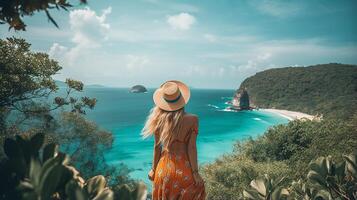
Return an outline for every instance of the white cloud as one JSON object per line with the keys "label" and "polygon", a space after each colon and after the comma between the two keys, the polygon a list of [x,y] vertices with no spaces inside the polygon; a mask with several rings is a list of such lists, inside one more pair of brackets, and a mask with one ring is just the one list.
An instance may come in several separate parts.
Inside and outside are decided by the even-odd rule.
{"label": "white cloud", "polygon": [[[69,14],[70,34],[73,47],[67,47],[57,43],[53,43],[49,50],[49,55],[59,61],[64,67],[60,74],[56,75],[55,78],[62,80],[68,77],[84,81],[86,83],[99,83],[107,85],[121,85],[134,84],[136,80],[143,79],[144,74],[152,74],[156,67],[150,66],[150,69],[146,68],[152,61],[150,56],[135,53],[121,52],[112,52],[111,47],[113,40],[112,28],[107,21],[107,15],[111,13],[111,7],[104,10],[99,14],[89,8],[71,11]],[[113,41],[117,41],[116,37]],[[130,36],[130,33],[125,34]]]}
{"label": "white cloud", "polygon": [[63,56],[67,51],[68,53],[68,48],[60,45],[61,44],[55,43],[51,46],[51,47],[49,51],[49,55],[51,55],[53,57],[57,58]]}
{"label": "white cloud", "polygon": [[196,21],[195,17],[192,15],[183,12],[177,15],[168,16],[167,21],[167,22],[173,29],[178,30],[189,30],[191,27]]}
{"label": "white cloud", "polygon": [[109,7],[103,11],[102,15],[98,16],[94,11],[88,8],[84,9],[79,9],[71,11],[69,15],[70,19],[69,24],[70,22],[70,27],[74,34],[72,40],[75,43],[79,45],[90,46],[96,46],[102,40],[107,39],[107,35],[110,30],[110,25],[106,21],[106,16],[111,13],[111,7]]}
{"label": "white cloud", "polygon": [[63,46],[55,42],[50,49],[49,54],[53,57],[60,60],[67,65],[71,65],[79,58],[84,55],[89,51],[96,48],[100,47],[103,41],[107,40],[110,30],[110,25],[106,21],[107,15],[111,13],[111,7],[109,7],[102,11],[102,15],[97,15],[95,11],[91,10],[90,8],[80,9],[70,11],[69,15],[69,19],[71,39],[74,44],[75,45],[71,48]]}

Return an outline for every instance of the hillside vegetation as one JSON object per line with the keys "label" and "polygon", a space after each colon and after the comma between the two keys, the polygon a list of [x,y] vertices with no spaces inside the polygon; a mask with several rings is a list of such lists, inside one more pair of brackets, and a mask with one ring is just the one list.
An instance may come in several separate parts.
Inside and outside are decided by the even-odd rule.
{"label": "hillside vegetation", "polygon": [[[311,182],[307,181],[311,168],[310,162],[317,159],[322,156],[324,157],[331,156],[337,162],[343,161],[341,156],[356,153],[357,145],[357,114],[352,120],[346,121],[337,120],[307,121],[293,121],[285,125],[278,125],[273,127],[268,130],[260,137],[237,143],[233,153],[226,155],[217,160],[213,163],[206,165],[202,168],[202,174],[206,182],[206,187],[208,195],[208,199],[216,200],[227,199],[242,199],[244,190],[249,190],[249,185],[253,179],[261,179],[267,173],[271,179],[278,180],[284,178],[284,181],[278,185],[287,188],[289,194],[289,198],[251,198],[254,199],[265,199],[269,200],[282,199],[317,199],[312,197],[306,198],[293,198],[295,191],[292,185],[294,181],[306,185],[306,191],[300,193],[305,194],[307,190],[312,190]],[[353,179],[349,186],[351,190],[345,189],[346,185],[340,188],[340,193],[351,192],[351,194],[357,195],[357,179]],[[333,190],[327,186],[324,188],[315,189],[320,192],[326,193],[326,190]],[[332,199],[354,199],[352,198],[335,198],[340,195],[331,192]],[[320,178],[324,182],[332,180],[331,176],[330,178]],[[316,198],[322,200],[331,198]],[[328,184],[333,185],[330,181]]]}
{"label": "hillside vegetation", "polygon": [[214,162],[204,166],[201,171],[206,183],[208,199],[217,200],[225,199],[298,200],[321,200],[340,199],[348,200],[357,199],[357,89],[357,66],[337,64],[327,64],[308,67],[294,67],[266,70],[246,79],[241,85],[238,91],[246,89],[254,106],[293,110],[314,114],[323,114],[323,121],[302,121],[298,120],[272,127],[259,137],[237,142],[233,152],[222,157]]}
{"label": "hillside vegetation", "polygon": [[284,109],[303,112],[311,114],[323,114],[323,117],[346,119],[354,113],[357,109],[357,65],[333,64],[322,64],[308,67],[291,67],[272,69],[260,72],[255,75],[250,77],[243,81],[239,89],[246,88],[249,93],[251,101],[255,106],[266,108],[271,108]]}

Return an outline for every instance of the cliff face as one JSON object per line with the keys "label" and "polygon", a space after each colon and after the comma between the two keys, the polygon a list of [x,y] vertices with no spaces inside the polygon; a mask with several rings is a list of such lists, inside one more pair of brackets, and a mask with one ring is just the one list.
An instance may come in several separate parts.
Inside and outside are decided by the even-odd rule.
{"label": "cliff face", "polygon": [[237,90],[237,91],[232,101],[232,106],[233,104],[234,109],[243,110],[247,110],[251,109],[249,97],[247,90],[244,88],[245,89]]}
{"label": "cliff face", "polygon": [[250,107],[253,101],[256,107],[284,109],[308,113],[314,115],[319,114],[323,114],[324,118],[329,116],[343,119],[347,119],[357,112],[357,65],[331,64],[324,64],[306,67],[291,67],[272,69],[260,72],[244,80],[237,91],[233,101],[235,105],[247,105],[245,100],[244,104],[241,97],[244,96],[242,91],[246,90],[249,94]]}

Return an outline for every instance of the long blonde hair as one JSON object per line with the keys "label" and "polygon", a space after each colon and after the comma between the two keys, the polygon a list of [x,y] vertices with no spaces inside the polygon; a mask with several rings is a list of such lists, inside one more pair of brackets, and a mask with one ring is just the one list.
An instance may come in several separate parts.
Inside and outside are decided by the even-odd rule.
{"label": "long blonde hair", "polygon": [[159,141],[163,144],[168,144],[168,143],[175,135],[177,136],[181,129],[182,125],[182,121],[184,114],[184,108],[182,108],[176,111],[167,111],[163,110],[156,106],[152,108],[146,122],[141,134],[142,134],[143,138],[146,138],[154,134],[160,134],[160,139]]}

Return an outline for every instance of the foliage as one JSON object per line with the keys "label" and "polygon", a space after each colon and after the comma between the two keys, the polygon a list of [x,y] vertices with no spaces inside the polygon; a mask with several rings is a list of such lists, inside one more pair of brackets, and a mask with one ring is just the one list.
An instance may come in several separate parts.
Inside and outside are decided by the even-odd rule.
{"label": "foliage", "polygon": [[120,200],[125,194],[130,193],[133,197],[137,197],[143,199],[146,195],[146,187],[141,182],[134,190],[126,189],[128,185],[115,186],[123,189],[114,193],[111,189],[107,187],[107,183],[103,175],[99,175],[91,178],[86,181],[81,177],[79,172],[75,168],[70,165],[68,156],[58,151],[58,146],[53,143],[48,144],[42,149],[45,142],[45,134],[39,133],[31,137],[27,135],[16,136],[16,139],[7,138],[4,144],[4,148],[7,158],[1,161],[0,168],[0,173],[2,180],[0,187],[0,199],[88,199],[105,200],[114,199],[115,194]]}
{"label": "foliage", "polygon": [[[112,133],[101,129],[95,124],[85,119],[82,115],[86,114],[86,109],[93,109],[96,103],[96,99],[77,95],[83,91],[84,85],[82,82],[70,79],[66,79],[66,88],[62,88],[60,91],[52,77],[61,69],[57,61],[50,59],[46,53],[38,53],[30,50],[30,44],[22,39],[12,38],[8,38],[4,40],[0,40],[0,136],[0,144],[2,144],[5,138],[21,134],[25,132],[32,134],[40,131],[46,133],[50,141],[59,143],[65,152],[71,155],[73,164],[81,170],[85,177],[89,177],[109,169],[105,162],[103,153],[105,149],[110,148],[113,140]],[[0,158],[5,155],[0,149]],[[63,96],[56,96],[63,92]]]}
{"label": "foliage", "polygon": [[205,165],[202,171],[203,178],[205,179],[205,183],[207,192],[207,199],[215,200],[228,199],[236,200],[241,199],[242,192],[251,181],[251,180],[259,177],[265,174],[269,174],[275,178],[285,176],[291,174],[291,170],[285,163],[277,161],[273,162],[256,162],[244,156],[238,155],[231,155],[229,156],[225,156],[222,158],[211,164]]}
{"label": "foliage", "polygon": [[[44,11],[49,21],[50,21],[57,27],[58,27],[57,23],[52,17],[49,12],[49,10],[54,9],[61,10],[59,9],[67,10],[72,7],[68,0],[62,0],[58,1],[50,0],[32,1],[24,0],[26,1],[10,0],[6,0],[4,1],[0,1],[0,24],[5,24],[6,22],[9,26],[9,29],[13,28],[16,30],[21,30],[25,31],[26,25],[22,18],[25,16],[32,16],[36,12]],[[88,1],[84,0],[79,0],[80,2],[85,4]]]}
{"label": "foliage", "polygon": [[[75,92],[83,92],[83,83],[70,79],[66,79],[67,89],[64,97],[55,97],[52,105],[48,104],[48,101],[43,102],[42,99],[49,99],[50,95],[58,91],[58,87],[52,77],[61,69],[57,61],[50,59],[46,53],[32,52],[30,49],[30,44],[23,39],[13,38],[8,38],[4,40],[0,39],[0,109],[1,113],[0,118],[0,126],[3,130],[7,128],[21,123],[27,120],[35,118],[40,119],[44,122],[44,126],[53,119],[50,112],[67,105],[71,107],[71,111],[85,114],[85,108],[93,109],[97,100],[86,97],[83,97],[79,100],[71,95]],[[10,124],[8,118],[14,111],[16,111],[16,119],[14,123]]]}
{"label": "foliage", "polygon": [[311,183],[311,187],[317,190],[322,194],[326,194],[324,198],[327,199],[343,198],[344,199],[355,199],[357,196],[357,170],[357,164],[356,160],[357,154],[354,155],[344,156],[345,161],[337,162],[333,161],[331,157],[321,157],[316,160],[310,164],[309,168],[310,168],[309,172],[307,176],[308,181]]}
{"label": "foliage", "polygon": [[292,67],[272,69],[257,73],[253,76],[248,78],[242,82],[238,91],[246,88],[250,96],[251,102],[258,107],[284,109],[298,111],[315,115],[322,114],[324,118],[333,118],[346,119],[352,116],[353,112],[357,110],[357,65],[331,64],[325,64],[307,67]]}
{"label": "foliage", "polygon": [[17,107],[16,103],[22,101],[47,96],[52,92],[56,91],[57,88],[54,81],[51,77],[53,75],[61,69],[57,62],[49,58],[47,54],[44,53],[30,52],[30,44],[23,39],[11,38],[4,40],[0,39],[0,88],[1,86],[0,95],[0,107],[5,107],[12,109]]}
{"label": "foliage", "polygon": [[254,140],[250,139],[244,143],[238,143],[235,148],[236,153],[240,153],[255,161],[261,162],[272,161],[284,161],[292,168],[298,167],[293,178],[298,178],[307,173],[308,167],[308,163],[312,160],[317,158],[320,156],[325,156],[329,155],[337,157],[343,153],[348,154],[353,153],[357,148],[357,129],[353,128],[354,121],[326,120],[322,120],[321,122],[315,121],[292,121],[285,125],[278,125],[271,128],[263,135]]}
{"label": "foliage", "polygon": [[254,180],[250,183],[251,188],[244,190],[243,195],[245,199],[256,199],[277,200],[281,199],[296,200],[315,200],[313,199],[322,200],[342,199],[351,200],[357,198],[357,154],[352,154],[348,156],[344,156],[345,161],[335,162],[330,156],[326,157],[321,157],[310,163],[306,181],[298,180],[300,181],[294,181],[286,188],[280,186],[281,181],[275,184],[273,180],[269,178],[266,174],[265,177]]}
{"label": "foliage", "polygon": [[288,190],[283,188],[282,186],[281,186],[284,180],[284,178],[282,178],[278,181],[277,182],[272,179],[266,174],[265,173],[264,177],[255,179],[251,181],[250,186],[251,188],[247,189],[243,191],[243,195],[245,199],[258,200],[278,200],[286,198],[288,194]]}
{"label": "foliage", "polygon": [[79,113],[73,112],[64,112],[57,114],[59,115],[58,119],[54,120],[55,125],[49,129],[47,134],[52,141],[61,144],[61,150],[70,155],[73,163],[82,173],[84,177],[88,177],[103,173],[107,173],[106,170],[110,170],[110,168],[106,163],[104,159],[104,151],[110,148],[113,142],[113,137],[112,133],[101,129],[94,123],[83,118]]}
{"label": "foliage", "polygon": [[[49,58],[47,54],[30,51],[30,45],[23,39],[9,38],[5,40],[0,40],[0,68],[1,72],[0,77],[0,93],[1,97],[0,104],[0,144],[4,143],[6,138],[17,137],[15,141],[7,139],[5,145],[6,153],[0,148],[1,176],[7,178],[1,189],[1,199],[7,199],[5,195],[19,198],[17,189],[23,189],[21,194],[24,199],[35,198],[48,199],[48,193],[52,195],[52,191],[48,191],[48,182],[61,185],[57,194],[52,198],[59,198],[58,195],[66,195],[70,199],[87,199],[96,196],[114,196],[119,200],[122,195],[117,189],[119,183],[128,183],[129,190],[120,189],[124,192],[129,193],[134,197],[141,190],[141,196],[145,195],[139,184],[128,178],[128,171],[123,165],[115,168],[107,165],[104,159],[104,151],[112,146],[113,138],[111,133],[101,129],[94,123],[84,118],[87,109],[93,109],[96,103],[96,99],[77,95],[84,90],[84,84],[77,80],[67,79],[65,84],[66,88],[58,89],[56,81],[52,78],[61,68],[56,61]],[[61,143],[61,149],[72,157],[70,163],[66,158],[58,157],[53,167],[53,171],[46,171],[46,158],[53,157],[53,153],[46,153],[48,148],[53,150],[59,148],[52,143]],[[65,177],[69,169],[74,180],[68,181],[69,186],[63,185],[63,180],[58,180],[57,176]],[[26,141],[38,137],[43,138],[46,134],[46,140],[38,143],[34,146]],[[43,142],[47,145],[43,151],[43,158],[37,155]],[[107,185],[116,189],[114,193],[107,190],[102,185]],[[100,183],[97,193],[92,188],[91,183],[95,184]],[[82,177],[87,178],[94,176],[96,177],[85,182]],[[13,159],[8,159],[17,152],[21,152]],[[73,165],[81,171],[81,177],[75,168],[68,165]],[[103,178],[102,173],[108,178],[108,184]],[[43,132],[42,136],[37,135],[36,132]],[[42,175],[50,173],[50,177]],[[8,149],[9,145],[16,148]],[[21,162],[14,165],[10,163]],[[53,185],[52,190],[58,186]],[[64,96],[54,96],[62,94]],[[64,155],[62,152],[57,154]]]}
{"label": "foliage", "polygon": [[83,97],[79,100],[70,95],[74,92],[83,92],[83,83],[79,81],[68,79],[66,80],[67,88],[66,93],[64,97],[55,97],[52,107],[46,103],[42,103],[38,100],[42,98],[49,98],[51,94],[57,92],[58,88],[52,76],[58,73],[58,71],[62,69],[59,65],[57,61],[49,58],[48,53],[32,52],[30,49],[30,44],[23,39],[14,38],[0,39],[0,90],[0,109],[9,111],[16,110],[26,115],[48,115],[48,112],[56,109],[65,105],[70,105],[73,112],[85,113],[84,108],[88,108],[93,109],[97,100],[86,97]]}
{"label": "foliage", "polygon": [[[343,160],[340,154],[351,154],[355,152],[357,148],[357,139],[356,118],[354,117],[348,121],[343,121],[335,119],[318,121],[292,121],[284,125],[278,125],[271,128],[261,136],[255,139],[251,139],[236,144],[234,152],[221,158],[213,163],[206,165],[203,169],[203,176],[206,182],[206,187],[209,199],[241,199],[242,192],[249,184],[253,179],[260,180],[264,180],[264,174],[269,174],[269,179],[278,180],[282,177],[286,177],[279,187],[282,186],[287,189],[295,187],[297,191],[311,197],[316,196],[318,191],[317,188],[311,187],[310,182],[306,183],[306,175],[311,170],[309,164],[313,160],[317,159],[321,156],[331,155],[338,163]],[[310,199],[300,196],[295,199]],[[300,179],[292,184],[287,184],[289,182]]]}

